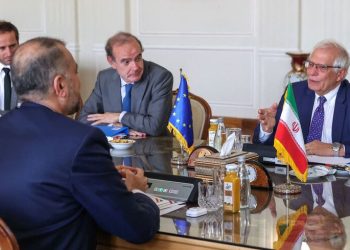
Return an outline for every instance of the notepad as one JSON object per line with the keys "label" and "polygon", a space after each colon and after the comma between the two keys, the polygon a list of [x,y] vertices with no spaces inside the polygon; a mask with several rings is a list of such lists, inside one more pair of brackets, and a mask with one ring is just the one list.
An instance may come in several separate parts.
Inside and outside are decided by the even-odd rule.
{"label": "notepad", "polygon": [[97,125],[94,127],[96,127],[102,130],[105,135],[108,136],[112,137],[117,135],[121,135],[122,134],[127,135],[129,134],[128,129],[128,127],[118,127],[111,125]]}

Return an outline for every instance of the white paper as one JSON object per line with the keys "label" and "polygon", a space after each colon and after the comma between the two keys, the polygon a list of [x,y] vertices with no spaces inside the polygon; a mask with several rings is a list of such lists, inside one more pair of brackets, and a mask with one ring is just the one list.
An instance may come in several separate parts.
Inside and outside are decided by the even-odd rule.
{"label": "white paper", "polygon": [[185,202],[181,202],[170,200],[169,200],[152,195],[146,193],[147,197],[148,196],[156,203],[160,210],[160,214],[161,216],[165,214],[169,213],[178,209],[185,206],[186,205]]}
{"label": "white paper", "polygon": [[350,164],[350,158],[338,157],[330,157],[322,156],[311,155],[307,156],[309,162],[316,163],[324,164],[337,165],[345,165]]}

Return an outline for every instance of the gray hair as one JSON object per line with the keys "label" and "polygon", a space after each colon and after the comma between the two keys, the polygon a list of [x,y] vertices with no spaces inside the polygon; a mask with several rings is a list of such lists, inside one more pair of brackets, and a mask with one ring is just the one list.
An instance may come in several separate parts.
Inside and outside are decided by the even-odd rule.
{"label": "gray hair", "polygon": [[[337,67],[341,67],[341,68],[346,70],[347,71],[350,65],[349,55],[347,51],[344,46],[341,45],[341,44],[334,40],[330,39],[326,39],[319,42],[315,45],[311,54],[310,54],[311,56],[316,49],[335,49],[338,51],[336,59],[334,61],[333,66]],[[336,72],[340,69],[337,68],[333,68]]]}
{"label": "gray hair", "polygon": [[21,99],[25,99],[30,96],[35,95],[36,98],[42,98],[47,95],[54,79],[57,74],[64,74],[68,69],[69,65],[68,65],[66,56],[61,46],[65,46],[64,42],[57,39],[45,37],[39,37],[27,41],[21,45],[19,47],[15,53],[11,66],[11,70],[12,80],[17,93]]}

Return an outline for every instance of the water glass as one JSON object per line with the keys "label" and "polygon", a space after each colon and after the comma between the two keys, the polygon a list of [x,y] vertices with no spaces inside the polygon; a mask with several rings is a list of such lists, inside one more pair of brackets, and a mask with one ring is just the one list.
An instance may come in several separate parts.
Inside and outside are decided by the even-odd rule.
{"label": "water glass", "polygon": [[234,134],[234,141],[232,149],[232,151],[236,151],[237,152],[242,151],[243,144],[242,143],[242,133],[241,128],[227,128],[226,131],[226,140],[228,140],[231,135]]}
{"label": "water glass", "polygon": [[207,211],[215,211],[219,209],[220,194],[220,190],[219,185],[216,184],[212,182],[203,181],[198,183],[198,203],[199,207],[202,207],[207,209]]}
{"label": "water glass", "polygon": [[206,239],[221,240],[223,239],[223,213],[222,209],[221,209],[211,213],[205,215],[205,218],[203,222],[200,226],[200,233],[201,237]]}
{"label": "water glass", "polygon": [[241,138],[242,144],[249,143],[251,143],[251,135],[241,135]]}

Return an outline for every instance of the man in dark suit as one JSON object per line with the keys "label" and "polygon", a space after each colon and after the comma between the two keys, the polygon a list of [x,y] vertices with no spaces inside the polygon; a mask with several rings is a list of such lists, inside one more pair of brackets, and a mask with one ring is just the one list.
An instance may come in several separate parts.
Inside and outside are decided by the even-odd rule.
{"label": "man in dark suit", "polygon": [[[343,46],[334,41],[324,40],[316,45],[305,64],[307,70],[308,80],[291,84],[293,89],[300,121],[304,137],[306,153],[309,154],[324,156],[341,156],[350,157],[350,87],[349,82],[345,79],[350,63],[348,53]],[[273,144],[275,134],[277,126],[282,111],[284,100],[283,95],[278,106],[275,102],[270,108],[258,109],[258,118],[260,122],[254,132],[253,143]],[[326,101],[323,106],[324,108],[324,121],[322,127],[321,139],[308,142],[307,138],[309,134],[311,121],[316,109],[319,104],[321,97],[325,97]]]}
{"label": "man in dark suit", "polygon": [[134,173],[125,169],[125,184],[113,164],[109,151],[109,146],[105,136],[99,129],[77,122],[66,116],[78,111],[80,103],[80,82],[77,72],[77,66],[72,56],[61,41],[49,38],[36,38],[22,44],[15,53],[12,64],[12,77],[17,93],[23,102],[20,108],[10,111],[0,119],[0,172],[0,215],[13,231],[19,243],[21,249],[96,249],[96,233],[97,227],[132,242],[139,243],[144,242],[152,238],[159,228],[159,208],[144,192],[147,188],[147,180],[140,168]]}
{"label": "man in dark suit", "polygon": [[[141,42],[134,36],[128,33],[120,32],[110,38],[107,42],[106,46],[107,60],[112,67],[101,71],[98,75],[95,87],[82,109],[79,120],[88,123],[95,125],[103,123],[120,123],[138,132],[144,133],[153,136],[162,135],[166,134],[166,128],[172,107],[172,94],[173,78],[171,73],[164,68],[154,63],[143,60],[142,56],[143,48]],[[131,92],[131,106],[129,110],[123,107],[127,96],[127,86],[131,84],[132,87]]]}
{"label": "man in dark suit", "polygon": [[[4,114],[17,106],[17,95],[11,83],[9,90],[4,90],[6,89],[5,85],[6,71],[10,72],[10,65],[14,54],[19,44],[19,34],[18,30],[15,25],[9,22],[0,20],[0,116]],[[9,97],[5,97],[7,91],[9,91]],[[6,99],[9,98],[8,106]],[[9,77],[10,81],[12,79]]]}

